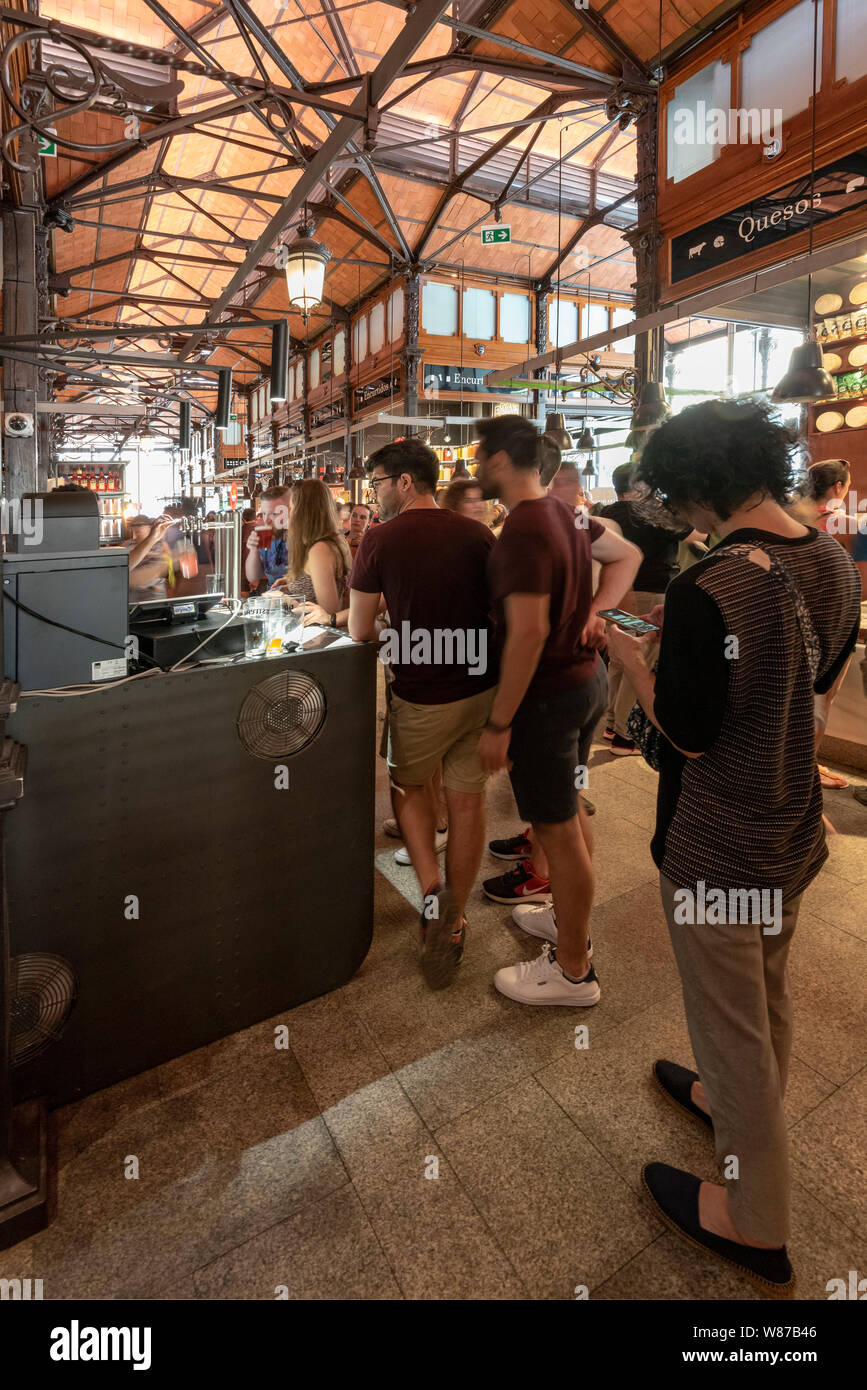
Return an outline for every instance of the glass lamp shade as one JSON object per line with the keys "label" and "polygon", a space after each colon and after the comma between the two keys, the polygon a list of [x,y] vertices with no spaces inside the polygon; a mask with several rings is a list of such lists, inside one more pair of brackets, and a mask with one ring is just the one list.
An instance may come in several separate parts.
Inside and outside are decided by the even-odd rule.
{"label": "glass lamp shade", "polygon": [[669,416],[670,408],[662,384],[654,381],[649,381],[642,387],[637,408],[633,416],[632,425],[634,429],[651,428],[660,424]]}
{"label": "glass lamp shade", "polygon": [[575,446],[580,451],[584,452],[595,451],[596,445],[596,440],[591,430],[585,424]]}
{"label": "glass lamp shade", "polygon": [[366,476],[365,472],[358,462],[355,462],[348,475],[348,480],[364,480]]}
{"label": "glass lamp shade", "polygon": [[323,245],[308,237],[302,237],[288,247],[285,269],[289,302],[292,308],[303,314],[309,313],[322,302],[326,264],[331,259],[331,252]]}
{"label": "glass lamp shade", "polygon": [[588,460],[582,471],[582,477],[589,478],[595,476],[595,469],[591,460]]}
{"label": "glass lamp shade", "polygon": [[547,413],[544,433],[562,450],[571,450],[573,446],[571,438],[565,427],[565,416],[561,413]]}
{"label": "glass lamp shade", "polygon": [[776,402],[808,402],[833,398],[837,395],[834,380],[824,368],[821,349],[818,343],[812,341],[801,345],[793,350],[787,372],[772,392],[772,400]]}

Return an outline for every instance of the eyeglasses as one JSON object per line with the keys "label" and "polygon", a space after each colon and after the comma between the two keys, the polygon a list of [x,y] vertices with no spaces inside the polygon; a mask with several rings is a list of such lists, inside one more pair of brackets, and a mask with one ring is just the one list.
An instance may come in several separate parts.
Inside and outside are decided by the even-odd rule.
{"label": "eyeglasses", "polygon": [[369,481],[369,486],[375,493],[380,484],[389,479],[395,479],[403,475],[400,473],[395,473],[397,474],[384,475],[374,478],[372,477]]}

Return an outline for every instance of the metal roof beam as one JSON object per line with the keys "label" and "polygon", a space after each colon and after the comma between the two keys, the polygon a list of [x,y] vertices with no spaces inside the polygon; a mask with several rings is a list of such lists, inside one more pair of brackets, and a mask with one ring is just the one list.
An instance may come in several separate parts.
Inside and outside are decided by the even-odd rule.
{"label": "metal roof beam", "polygon": [[[400,34],[391,45],[367,81],[366,101],[358,103],[342,117],[311,160],[283,205],[248,252],[244,261],[214,304],[210,317],[217,320],[226,309],[253,269],[272,248],[276,240],[327,172],[332,160],[341,152],[363,126],[368,105],[375,106],[402,71],[416,50],[429,34],[448,5],[448,0],[419,0]],[[193,335],[184,350],[185,356],[196,349],[200,338]]]}

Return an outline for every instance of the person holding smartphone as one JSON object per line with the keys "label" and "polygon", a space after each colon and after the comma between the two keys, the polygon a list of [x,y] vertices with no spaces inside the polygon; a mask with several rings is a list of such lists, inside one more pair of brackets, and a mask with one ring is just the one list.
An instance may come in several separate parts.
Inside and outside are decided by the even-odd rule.
{"label": "person holding smartphone", "polygon": [[[642,563],[631,591],[624,601],[624,607],[634,615],[645,615],[662,602],[666,586],[678,572],[678,551],[680,543],[699,541],[705,539],[687,527],[679,527],[674,523],[658,524],[661,518],[650,519],[642,513],[640,506],[641,496],[635,485],[634,468],[627,463],[613,469],[612,481],[618,499],[614,502],[599,508],[597,515],[619,529],[642,552]],[[637,755],[640,751],[627,734],[627,721],[635,700],[634,688],[615,653],[609,651],[609,694],[603,738],[608,742],[611,754],[615,756]],[[648,654],[651,662],[655,661],[655,648]]]}
{"label": "person holding smartphone", "polygon": [[652,1076],[669,1100],[711,1134],[726,1184],[713,1183],[661,1162],[644,1168],[645,1187],[668,1226],[776,1296],[791,1296],[796,1281],[788,1253],[790,1175],[784,1098],[792,1041],[792,1007],[786,964],[803,894],[826,860],[822,789],[814,753],[814,696],[830,689],[858,639],[861,585],[854,564],[837,541],[787,513],[794,439],[763,402],[748,399],[692,405],[650,435],[637,473],[654,497],[687,525],[722,538],[707,556],[668,584],[663,609],[649,612],[648,621],[663,622],[656,674],[647,665],[654,634],[636,639],[614,625],[609,634],[609,648],[621,662],[649,719],[661,730],[656,826],[650,849],[660,873],[661,896],[681,980],[685,1012],[697,1070],[667,1059],[656,1060]]}

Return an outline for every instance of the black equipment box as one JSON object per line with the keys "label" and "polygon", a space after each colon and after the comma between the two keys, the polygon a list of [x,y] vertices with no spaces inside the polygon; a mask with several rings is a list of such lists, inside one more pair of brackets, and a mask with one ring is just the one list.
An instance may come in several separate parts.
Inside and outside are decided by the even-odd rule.
{"label": "black equipment box", "polygon": [[[23,690],[48,689],[122,677],[127,674],[128,552],[122,548],[97,548],[81,551],[50,552],[29,545],[4,557],[3,575],[4,674],[18,681]],[[73,493],[70,500],[95,503],[95,499]]]}
{"label": "black equipment box", "polygon": [[99,548],[100,538],[99,531],[100,519],[97,495],[91,492],[80,492],[62,487],[46,493],[25,493],[21,499],[21,507],[28,520],[28,530],[11,533],[7,539],[7,554],[38,554],[88,552]]}

